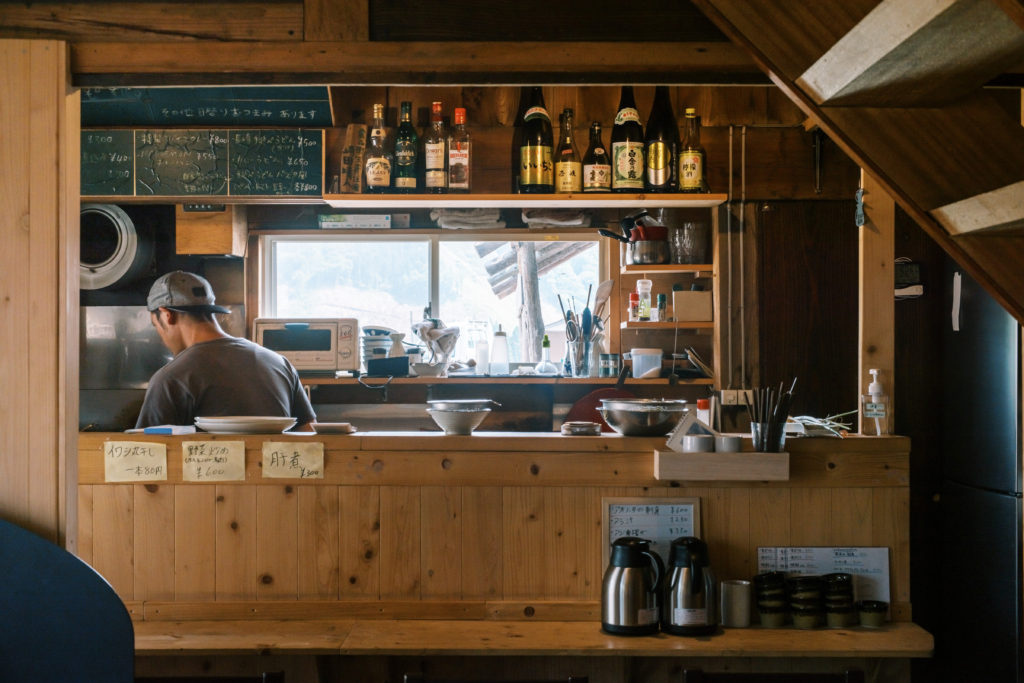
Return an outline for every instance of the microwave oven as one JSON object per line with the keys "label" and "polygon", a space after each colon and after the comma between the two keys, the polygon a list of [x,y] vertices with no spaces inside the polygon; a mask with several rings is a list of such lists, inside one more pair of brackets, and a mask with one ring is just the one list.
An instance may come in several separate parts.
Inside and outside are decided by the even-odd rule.
{"label": "microwave oven", "polygon": [[357,371],[360,366],[357,319],[307,318],[258,318],[254,321],[253,341],[279,353],[289,360],[301,375],[326,375],[341,371]]}

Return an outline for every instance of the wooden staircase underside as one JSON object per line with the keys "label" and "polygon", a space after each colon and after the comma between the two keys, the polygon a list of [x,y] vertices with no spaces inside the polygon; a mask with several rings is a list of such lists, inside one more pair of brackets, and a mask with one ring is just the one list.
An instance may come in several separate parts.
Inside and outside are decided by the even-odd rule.
{"label": "wooden staircase underside", "polygon": [[735,43],[748,51],[757,64],[825,132],[880,183],[912,217],[1019,320],[1024,322],[1024,125],[995,98],[989,85],[1020,74],[1024,65],[1024,4],[1019,0],[818,0],[693,0],[696,5]]}

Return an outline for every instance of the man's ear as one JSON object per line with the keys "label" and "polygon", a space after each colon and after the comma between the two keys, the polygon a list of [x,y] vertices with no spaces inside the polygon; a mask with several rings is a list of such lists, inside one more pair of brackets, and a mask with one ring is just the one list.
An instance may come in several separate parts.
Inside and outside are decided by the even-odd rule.
{"label": "man's ear", "polygon": [[173,325],[179,323],[179,313],[180,312],[165,308],[161,308],[160,311],[166,314],[167,318],[166,319],[168,325]]}

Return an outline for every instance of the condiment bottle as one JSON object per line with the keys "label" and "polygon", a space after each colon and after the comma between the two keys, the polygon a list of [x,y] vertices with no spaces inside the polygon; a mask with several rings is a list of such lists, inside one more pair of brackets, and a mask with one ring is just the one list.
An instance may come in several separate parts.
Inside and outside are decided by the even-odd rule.
{"label": "condiment bottle", "polygon": [[505,375],[509,374],[509,365],[507,336],[499,323],[498,328],[494,335],[490,351],[489,375]]}
{"label": "condiment bottle", "polygon": [[638,321],[651,321],[651,297],[652,281],[648,279],[639,279],[636,286],[639,299],[639,305],[637,317]]}
{"label": "condiment bottle", "polygon": [[629,293],[629,300],[628,317],[629,321],[637,321],[639,313],[639,295],[636,291]]}
{"label": "condiment bottle", "polygon": [[558,367],[551,362],[550,357],[550,341],[547,334],[544,334],[542,341],[542,361],[534,368],[537,375],[558,375]]}
{"label": "condiment bottle", "polygon": [[667,321],[667,295],[662,293],[657,295],[657,316],[655,319],[662,322]]}

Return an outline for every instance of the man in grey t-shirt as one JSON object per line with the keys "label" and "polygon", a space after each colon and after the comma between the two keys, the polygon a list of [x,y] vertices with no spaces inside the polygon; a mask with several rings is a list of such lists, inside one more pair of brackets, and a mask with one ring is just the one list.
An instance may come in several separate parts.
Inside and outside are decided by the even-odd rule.
{"label": "man in grey t-shirt", "polygon": [[210,283],[200,276],[182,271],[175,271],[159,277],[150,290],[147,305],[154,327],[175,358],[151,377],[136,428],[166,424],[191,426],[197,416],[263,416],[296,417],[298,431],[315,421],[315,414],[294,368],[288,360],[275,352],[245,339],[233,337],[224,332],[213,313],[229,313],[228,309],[216,304]]}

